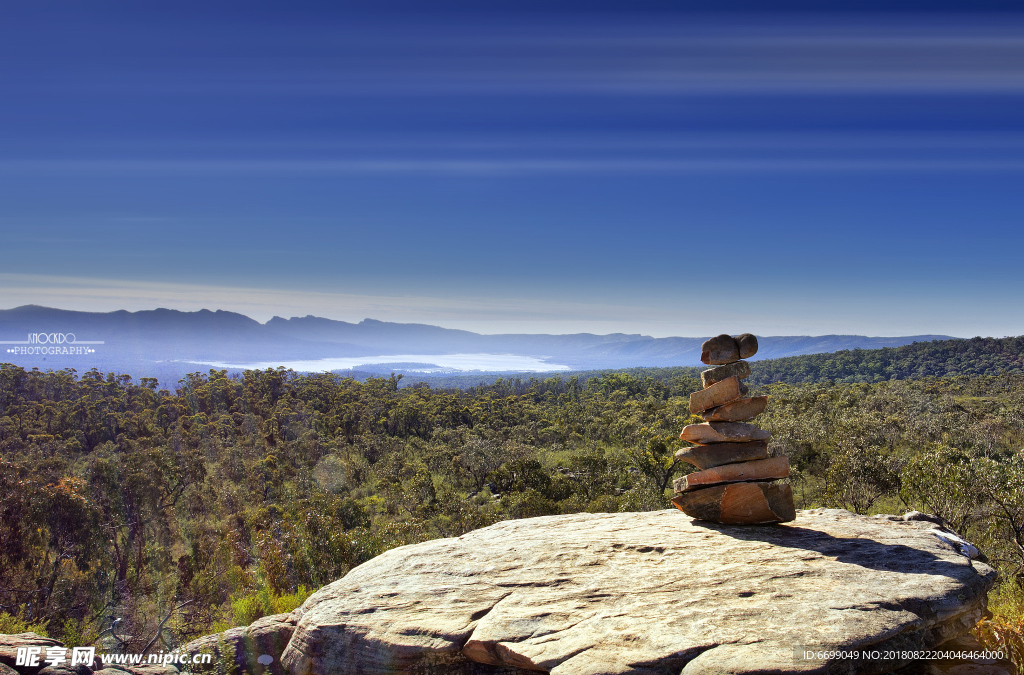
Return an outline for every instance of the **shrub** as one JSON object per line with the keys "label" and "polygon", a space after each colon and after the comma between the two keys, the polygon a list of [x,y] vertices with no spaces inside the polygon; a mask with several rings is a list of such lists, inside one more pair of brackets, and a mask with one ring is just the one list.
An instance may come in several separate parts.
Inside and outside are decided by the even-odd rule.
{"label": "shrub", "polygon": [[313,592],[305,586],[300,586],[293,594],[274,594],[269,587],[265,585],[255,591],[231,601],[231,607],[234,626],[245,626],[264,616],[289,612],[300,606]]}
{"label": "shrub", "polygon": [[43,637],[49,637],[46,624],[44,623],[34,623],[24,620],[5,612],[0,612],[0,634],[15,634],[29,632],[33,632]]}

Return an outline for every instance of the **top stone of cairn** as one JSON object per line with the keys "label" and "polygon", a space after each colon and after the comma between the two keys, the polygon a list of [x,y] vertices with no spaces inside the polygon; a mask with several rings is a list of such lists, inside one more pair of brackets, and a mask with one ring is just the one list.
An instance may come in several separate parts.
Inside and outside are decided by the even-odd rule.
{"label": "top stone of cairn", "polygon": [[752,356],[757,353],[758,346],[757,337],[748,333],[734,337],[724,334],[711,338],[702,344],[701,362],[710,365],[726,365]]}

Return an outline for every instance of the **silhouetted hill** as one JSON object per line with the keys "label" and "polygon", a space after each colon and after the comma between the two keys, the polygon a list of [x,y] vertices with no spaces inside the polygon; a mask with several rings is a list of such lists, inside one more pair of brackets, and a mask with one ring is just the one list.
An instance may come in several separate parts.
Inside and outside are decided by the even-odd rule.
{"label": "silhouetted hill", "polygon": [[123,310],[107,313],[77,312],[30,305],[7,310],[0,310],[0,340],[22,340],[27,333],[72,333],[80,340],[103,340],[107,348],[97,353],[148,354],[155,360],[203,358],[222,360],[243,355],[254,360],[265,358],[316,358],[324,354],[346,351],[346,355],[360,356],[376,352],[351,345],[318,345],[305,339],[277,334],[251,318],[234,312],[202,310],[194,312],[160,309],[131,312]]}

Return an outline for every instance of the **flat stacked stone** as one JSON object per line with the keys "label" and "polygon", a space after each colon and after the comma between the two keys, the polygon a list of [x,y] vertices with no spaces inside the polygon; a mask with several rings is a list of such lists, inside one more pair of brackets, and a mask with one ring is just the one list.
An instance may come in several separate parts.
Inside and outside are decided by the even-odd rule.
{"label": "flat stacked stone", "polygon": [[701,415],[706,422],[685,427],[680,438],[696,445],[677,451],[676,457],[701,469],[674,481],[675,496],[672,501],[677,508],[694,518],[727,524],[754,524],[792,521],[796,516],[791,486],[772,482],[789,476],[788,457],[769,457],[767,447],[770,433],[746,422],[763,412],[768,402],[768,396],[746,397],[749,388],[741,381],[750,375],[750,365],[743,360],[756,354],[758,346],[756,337],[749,333],[734,337],[722,334],[703,343],[701,359],[705,364],[716,366],[701,374],[703,389],[691,394],[689,412]]}

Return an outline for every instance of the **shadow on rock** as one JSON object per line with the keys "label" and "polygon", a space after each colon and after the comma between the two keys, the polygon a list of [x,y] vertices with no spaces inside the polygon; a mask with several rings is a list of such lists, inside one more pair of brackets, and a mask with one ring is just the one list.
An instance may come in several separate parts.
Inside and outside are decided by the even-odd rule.
{"label": "shadow on rock", "polygon": [[790,523],[782,524],[734,526],[700,521],[693,521],[695,525],[744,541],[761,541],[776,546],[813,551],[841,562],[873,570],[897,572],[907,574],[942,575],[959,580],[963,579],[965,574],[976,574],[971,559],[936,537],[936,549],[949,550],[949,557],[901,544],[860,537],[841,537]]}

